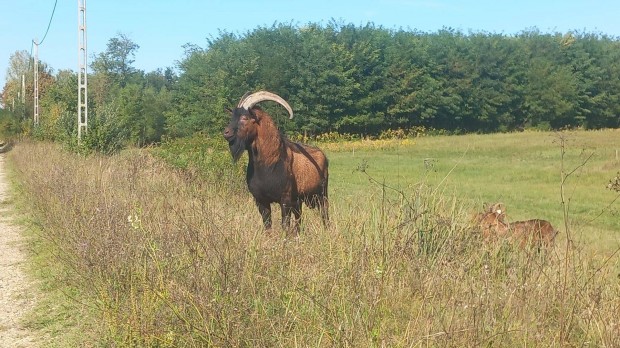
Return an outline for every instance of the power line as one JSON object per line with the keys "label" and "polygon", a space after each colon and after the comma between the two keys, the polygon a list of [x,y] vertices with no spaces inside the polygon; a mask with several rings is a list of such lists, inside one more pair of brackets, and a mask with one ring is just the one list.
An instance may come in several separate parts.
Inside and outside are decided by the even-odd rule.
{"label": "power line", "polygon": [[34,38],[32,42],[31,50],[33,46],[35,52],[34,61],[34,83],[33,81],[34,89],[34,127],[38,126],[39,122],[39,96],[38,83],[39,85],[38,76],[38,48],[45,40],[49,32],[54,15],[57,4],[57,0],[55,1],[52,13],[48,22],[48,25],[42,40],[38,44]]}
{"label": "power line", "polygon": [[[43,43],[47,36],[55,13],[55,10],[57,6],[57,0],[55,0],[55,2],[52,13],[48,22],[48,25],[42,40],[37,44],[40,45]],[[33,46],[38,43],[33,39],[31,42],[30,57],[32,57],[33,51]],[[28,69],[29,71],[30,69],[30,62],[29,60]]]}
{"label": "power line", "polygon": [[[55,2],[52,13],[49,20],[47,28],[42,40],[37,44],[40,45],[44,42],[44,41],[48,33],[54,16],[56,7],[57,5],[57,0],[55,0]],[[34,43],[34,40],[33,41]]]}

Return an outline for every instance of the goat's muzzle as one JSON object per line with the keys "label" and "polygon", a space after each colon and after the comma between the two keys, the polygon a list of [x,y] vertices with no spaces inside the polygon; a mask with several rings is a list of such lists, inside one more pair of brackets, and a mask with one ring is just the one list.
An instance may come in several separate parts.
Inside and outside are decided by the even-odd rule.
{"label": "goat's muzzle", "polygon": [[223,136],[229,144],[229,145],[233,143],[234,141],[235,136],[235,132],[229,127],[226,127],[223,133]]}

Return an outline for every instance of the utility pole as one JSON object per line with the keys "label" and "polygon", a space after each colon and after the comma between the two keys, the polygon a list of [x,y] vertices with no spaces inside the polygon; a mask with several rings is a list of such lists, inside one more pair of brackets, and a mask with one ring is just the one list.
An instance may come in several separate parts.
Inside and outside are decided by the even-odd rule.
{"label": "utility pole", "polygon": [[86,133],[87,131],[88,116],[87,89],[87,46],[86,23],[86,0],[78,0],[78,80],[78,142],[81,141],[82,132]]}
{"label": "utility pole", "polygon": [[25,104],[25,74],[22,74],[21,98],[21,103],[24,104]]}
{"label": "utility pole", "polygon": [[21,104],[22,118],[26,118],[25,96],[26,92],[25,85],[25,74],[22,74],[21,99]]}
{"label": "utility pole", "polygon": [[39,86],[38,79],[38,43],[33,39],[34,49],[34,125],[35,127],[39,125],[39,91],[38,84]]}

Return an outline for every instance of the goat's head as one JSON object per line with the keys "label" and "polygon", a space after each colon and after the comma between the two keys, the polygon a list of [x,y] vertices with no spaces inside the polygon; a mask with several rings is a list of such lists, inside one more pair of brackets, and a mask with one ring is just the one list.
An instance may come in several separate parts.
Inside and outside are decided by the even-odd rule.
{"label": "goat's head", "polygon": [[479,219],[478,223],[482,231],[483,237],[487,238],[499,235],[503,235],[506,234],[509,228],[508,224],[504,222],[502,213],[498,210],[484,213]]}
{"label": "goat's head", "polygon": [[224,130],[223,135],[226,140],[229,144],[230,151],[234,161],[238,160],[246,148],[253,142],[257,135],[257,128],[260,124],[260,120],[257,116],[253,109],[256,104],[263,101],[273,101],[278,103],[285,107],[289,113],[291,120],[293,117],[293,113],[292,109],[284,99],[273,93],[266,91],[260,91],[255,93],[246,93],[240,100],[236,108],[232,109],[227,109],[231,115],[231,119],[228,125]]}
{"label": "goat's head", "polygon": [[498,220],[503,222],[506,216],[506,208],[504,204],[500,202],[496,202],[498,203],[491,204],[487,209],[486,213],[490,213],[495,214]]}

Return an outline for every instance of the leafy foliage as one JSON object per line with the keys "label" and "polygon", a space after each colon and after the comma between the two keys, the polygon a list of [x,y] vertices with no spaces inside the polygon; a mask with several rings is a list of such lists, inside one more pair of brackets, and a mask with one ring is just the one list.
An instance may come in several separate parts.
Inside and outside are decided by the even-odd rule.
{"label": "leafy foliage", "polygon": [[118,112],[111,104],[105,108],[100,108],[96,116],[89,125],[88,131],[84,136],[82,143],[78,145],[78,149],[89,150],[94,150],[100,153],[107,154],[115,153],[122,149],[124,145],[124,141],[127,137],[128,131],[119,120]]}
{"label": "leafy foliage", "polygon": [[164,142],[161,146],[153,149],[152,153],[161,158],[174,167],[182,169],[212,183],[212,185],[227,187],[234,187],[245,192],[245,167],[247,158],[241,160],[240,163],[233,163],[227,144],[219,139],[206,136],[203,134],[197,133],[190,137],[181,138]]}
{"label": "leafy foliage", "polygon": [[526,128],[558,129],[569,127],[599,128],[620,126],[617,104],[609,103],[620,97],[616,84],[620,79],[618,39],[604,35],[578,32],[545,34],[533,28],[512,36],[494,33],[476,32],[467,34],[447,28],[434,33],[386,29],[372,25],[360,26],[331,22],[325,26],[311,24],[298,28],[285,23],[259,28],[242,36],[225,33],[209,41],[207,48],[190,46],[180,64],[178,104],[169,113],[170,128],[183,130],[183,134],[201,130],[214,134],[222,129],[222,107],[233,105],[245,91],[265,88],[276,91],[291,102],[298,116],[294,122],[295,131],[315,133],[337,132],[376,135],[387,129],[421,126],[453,132],[489,132],[519,130]]}
{"label": "leafy foliage", "polygon": [[[501,132],[527,129],[606,128],[620,126],[620,40],[603,34],[582,32],[543,33],[534,28],[512,35],[483,32],[464,32],[448,28],[429,33],[412,30],[390,30],[370,23],[362,26],[331,21],[326,24],[307,23],[303,27],[281,22],[241,34],[224,32],[207,40],[206,47],[188,44],[176,70],[169,68],[146,73],[131,66],[139,45],[123,34],[109,40],[106,51],[95,57],[89,77],[89,117],[97,117],[114,108],[116,125],[124,131],[111,136],[122,146],[143,146],[198,133],[218,136],[228,119],[224,108],[234,106],[245,91],[272,90],[290,102],[297,116],[291,122],[284,122],[284,111],[277,106],[264,105],[287,133],[309,136],[335,132],[362,136],[377,136],[387,130],[425,128],[450,133]],[[59,124],[62,119],[76,118],[76,73],[62,71],[55,75],[45,64],[40,64],[41,124],[44,129],[33,130],[26,122],[32,119],[32,82],[26,69],[30,58],[24,50],[12,56],[9,79],[3,89],[2,102],[12,111],[21,132],[35,132],[41,139],[62,140],[75,131]],[[18,97],[22,75],[27,76],[25,104]]]}

